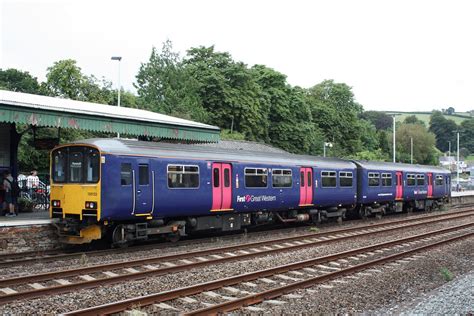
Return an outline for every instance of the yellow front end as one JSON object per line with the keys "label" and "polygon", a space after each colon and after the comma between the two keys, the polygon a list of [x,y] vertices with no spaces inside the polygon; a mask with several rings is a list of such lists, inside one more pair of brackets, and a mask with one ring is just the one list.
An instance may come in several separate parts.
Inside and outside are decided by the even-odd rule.
{"label": "yellow front end", "polygon": [[50,217],[59,219],[57,226],[59,235],[62,242],[73,244],[89,243],[93,240],[101,239],[102,233],[100,224],[101,212],[100,153],[97,148],[82,145],[65,145],[57,148],[52,151],[51,158],[51,171],[52,177],[50,199]]}

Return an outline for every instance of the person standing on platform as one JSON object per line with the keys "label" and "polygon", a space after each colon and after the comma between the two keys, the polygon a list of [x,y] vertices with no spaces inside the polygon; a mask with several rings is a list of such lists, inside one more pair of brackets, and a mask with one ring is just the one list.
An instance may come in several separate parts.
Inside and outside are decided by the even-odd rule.
{"label": "person standing on platform", "polygon": [[3,186],[5,190],[5,202],[7,203],[9,212],[5,215],[8,217],[12,217],[16,216],[15,209],[15,205],[14,201],[16,197],[16,193],[17,189],[18,185],[14,179],[13,178],[10,171],[6,171],[4,174]]}
{"label": "person standing on platform", "polygon": [[33,199],[33,195],[39,186],[39,178],[37,175],[37,170],[32,170],[26,180],[26,186],[28,190],[31,199],[32,197]]}

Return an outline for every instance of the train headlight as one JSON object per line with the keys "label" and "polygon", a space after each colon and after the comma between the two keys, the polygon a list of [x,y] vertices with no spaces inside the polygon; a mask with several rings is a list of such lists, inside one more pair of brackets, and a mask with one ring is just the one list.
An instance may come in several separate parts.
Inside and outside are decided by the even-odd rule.
{"label": "train headlight", "polygon": [[85,208],[88,209],[96,209],[97,207],[97,203],[95,202],[91,202],[89,201],[85,203]]}
{"label": "train headlight", "polygon": [[60,207],[61,205],[60,201],[58,200],[53,200],[52,202],[52,206],[55,207]]}

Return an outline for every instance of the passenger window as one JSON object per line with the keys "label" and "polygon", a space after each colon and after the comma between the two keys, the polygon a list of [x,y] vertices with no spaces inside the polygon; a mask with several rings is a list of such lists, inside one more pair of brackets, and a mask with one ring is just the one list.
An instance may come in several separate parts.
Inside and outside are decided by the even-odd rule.
{"label": "passenger window", "polygon": [[443,185],[444,181],[443,180],[443,176],[441,175],[437,175],[439,176],[436,176],[435,184],[439,186],[439,185]]}
{"label": "passenger window", "polygon": [[192,165],[168,165],[168,188],[199,188],[199,167]]}
{"label": "passenger window", "polygon": [[410,186],[414,186],[415,184],[415,175],[413,174],[408,174],[407,177],[407,185]]}
{"label": "passenger window", "polygon": [[275,188],[288,188],[292,187],[292,170],[286,169],[273,169],[272,174],[272,186]]}
{"label": "passenger window", "polygon": [[214,168],[213,171],[213,186],[217,188],[218,187],[220,186],[220,178],[219,180],[220,173],[218,168]]}
{"label": "passenger window", "polygon": [[230,170],[228,169],[224,169],[224,187],[230,187]]}
{"label": "passenger window", "polygon": [[392,174],[388,173],[382,173],[381,178],[382,176],[382,186],[389,187],[393,186],[392,185]]}
{"label": "passenger window", "polygon": [[339,172],[339,181],[340,187],[352,187],[353,183],[353,173],[351,172]]}
{"label": "passenger window", "polygon": [[379,186],[380,184],[380,177],[379,173],[371,172],[368,173],[369,186]]}
{"label": "passenger window", "polygon": [[149,185],[149,169],[148,164],[140,164],[139,167],[139,185]]}
{"label": "passenger window", "polygon": [[267,187],[268,169],[264,168],[245,168],[245,186],[248,188],[258,188]]}
{"label": "passenger window", "polygon": [[132,171],[131,164],[129,163],[122,163],[121,166],[121,185],[131,185],[132,183]]}
{"label": "passenger window", "polygon": [[308,187],[311,187],[312,185],[312,176],[311,172],[307,172],[307,183]]}
{"label": "passenger window", "polygon": [[337,176],[335,171],[322,171],[321,173],[322,183],[322,187],[336,187],[337,185]]}
{"label": "passenger window", "polygon": [[300,183],[301,187],[304,187],[305,185],[305,180],[304,173],[305,172],[301,171],[300,176]]}
{"label": "passenger window", "polygon": [[425,176],[423,175],[418,175],[416,176],[417,180],[417,186],[424,186],[425,184]]}

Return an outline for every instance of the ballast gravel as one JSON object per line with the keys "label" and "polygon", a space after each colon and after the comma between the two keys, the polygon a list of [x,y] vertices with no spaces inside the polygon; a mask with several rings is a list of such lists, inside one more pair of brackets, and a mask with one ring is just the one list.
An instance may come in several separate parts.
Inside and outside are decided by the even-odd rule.
{"label": "ballast gravel", "polygon": [[[156,277],[151,276],[145,279],[104,287],[24,301],[20,301],[6,305],[0,308],[3,314],[35,314],[60,313],[119,300],[163,291],[248,272],[255,271],[275,266],[368,245],[417,234],[470,221],[465,219],[435,224],[431,224],[430,228],[423,226],[416,229],[408,229],[365,237],[355,238],[344,242],[330,243],[326,245],[259,257],[248,260],[198,268],[183,272]],[[289,313],[295,311],[302,313],[313,312],[332,313],[341,311],[354,312],[372,311],[381,306],[373,305],[374,300],[370,295],[364,294],[366,290],[370,292],[375,288],[372,283],[381,279],[380,274],[375,278],[362,278],[353,284],[350,291],[345,291],[346,286],[328,296],[324,291],[320,291],[289,309],[285,310],[289,304],[284,304],[284,310],[273,310],[266,307],[269,312],[278,312]],[[445,266],[452,267],[452,271],[458,275],[466,268],[456,266],[460,264],[467,264],[462,260],[458,260],[451,255],[438,254],[439,257],[446,261]],[[390,295],[381,300],[376,301],[386,306],[391,303],[397,302],[404,294],[403,286],[394,292],[388,291]],[[410,281],[417,280],[411,268],[403,270],[402,276]],[[386,287],[395,288],[399,281],[394,276],[392,280],[387,280],[382,284]],[[464,247],[464,256],[468,256],[472,260],[472,247]],[[418,267],[423,267],[427,265],[424,259],[413,262]],[[408,294],[417,294],[417,290],[407,287]],[[386,293],[388,289],[379,288],[375,294]],[[383,274],[384,279],[391,276],[393,271]],[[459,243],[451,245],[452,249],[458,249]],[[416,283],[423,290],[425,283]],[[315,306],[310,304],[315,301],[319,303]]]}

